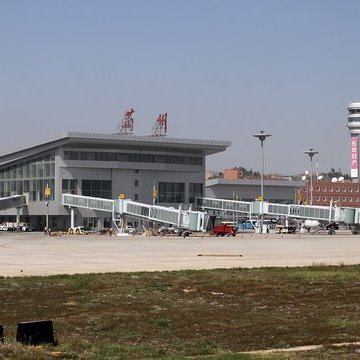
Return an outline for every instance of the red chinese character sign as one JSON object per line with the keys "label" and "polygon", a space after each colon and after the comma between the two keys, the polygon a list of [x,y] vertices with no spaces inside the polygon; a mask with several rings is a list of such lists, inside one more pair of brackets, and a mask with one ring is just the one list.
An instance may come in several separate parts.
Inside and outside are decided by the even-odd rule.
{"label": "red chinese character sign", "polygon": [[152,132],[154,136],[165,136],[167,132],[167,113],[163,113],[165,114],[160,114],[155,122],[153,127]]}
{"label": "red chinese character sign", "polygon": [[357,136],[353,136],[352,138],[351,136],[351,178],[358,178],[358,166],[359,158],[358,160],[359,148],[359,141]]}
{"label": "red chinese character sign", "polygon": [[129,110],[125,112],[123,117],[118,126],[115,132],[115,134],[122,135],[120,134],[125,134],[125,135],[134,133],[133,132],[134,126],[134,120],[133,115],[135,112],[136,111],[132,108],[129,109]]}

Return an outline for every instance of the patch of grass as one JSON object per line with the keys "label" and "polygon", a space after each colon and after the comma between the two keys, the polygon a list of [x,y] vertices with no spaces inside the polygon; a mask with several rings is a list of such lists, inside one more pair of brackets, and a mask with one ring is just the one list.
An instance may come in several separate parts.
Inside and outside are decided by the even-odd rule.
{"label": "patch of grass", "polygon": [[218,348],[218,346],[214,343],[212,341],[206,340],[205,341],[201,341],[197,346],[198,350],[198,353],[202,355],[214,354]]}
{"label": "patch of grass", "polygon": [[339,317],[331,317],[327,319],[327,321],[328,325],[334,328],[343,329],[350,328],[359,329],[360,325],[360,321],[359,320],[355,320]]}
{"label": "patch of grass", "polygon": [[[313,344],[328,344],[347,341],[359,341],[360,314],[357,306],[360,293],[360,266],[312,266],[304,268],[279,268],[212,270],[171,272],[62,275],[47,277],[28,277],[0,278],[0,323],[5,326],[6,347],[0,347],[0,357],[12,359],[48,359],[50,351],[60,351],[62,358],[85,359],[182,359],[186,357],[220,359],[273,359],[273,354],[239,354],[246,351],[275,348],[285,348]],[[15,339],[17,322],[52,318],[60,345],[54,349],[26,348],[8,340]],[[341,354],[343,350],[328,348],[324,352]],[[289,353],[277,358],[296,359]]]}
{"label": "patch of grass", "polygon": [[154,321],[153,319],[153,323],[158,326],[161,327],[169,327],[170,325],[170,320],[168,319],[155,319]]}

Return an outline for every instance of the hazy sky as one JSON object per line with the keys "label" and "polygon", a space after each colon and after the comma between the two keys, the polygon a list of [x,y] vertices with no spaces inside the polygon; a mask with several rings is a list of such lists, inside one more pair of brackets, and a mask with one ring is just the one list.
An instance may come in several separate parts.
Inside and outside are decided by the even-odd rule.
{"label": "hazy sky", "polygon": [[309,159],[303,152],[312,146],[320,152],[318,159],[320,170],[328,171],[331,167],[349,172],[349,133],[345,126],[348,102],[360,101],[360,29],[359,25],[360,1],[304,0],[300,1],[258,0],[61,0],[0,0],[0,84],[1,154],[60,137],[71,131],[113,133],[127,107],[135,107],[135,135],[150,134],[153,123],[159,113],[167,112],[169,124],[168,136],[223,140],[230,140],[233,144],[226,152],[208,157],[207,168],[219,170],[239,165],[260,170],[260,142],[251,136],[263,128],[273,136],[265,143],[265,172],[298,173],[309,168]]}

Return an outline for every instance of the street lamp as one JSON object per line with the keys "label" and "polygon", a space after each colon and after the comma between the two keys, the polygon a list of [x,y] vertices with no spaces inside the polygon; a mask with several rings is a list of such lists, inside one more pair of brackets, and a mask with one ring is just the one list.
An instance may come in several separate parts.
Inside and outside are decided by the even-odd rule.
{"label": "street lamp", "polygon": [[271,134],[267,134],[264,130],[261,130],[260,133],[254,134],[253,136],[259,139],[261,143],[261,232],[263,229],[263,210],[264,192],[264,147],[263,145],[266,138],[271,136]]}
{"label": "street lamp", "polygon": [[312,148],[310,148],[309,151],[305,151],[304,153],[308,155],[309,155],[310,159],[311,166],[310,177],[310,205],[314,204],[313,203],[313,177],[312,179],[313,173],[313,156],[319,153]]}

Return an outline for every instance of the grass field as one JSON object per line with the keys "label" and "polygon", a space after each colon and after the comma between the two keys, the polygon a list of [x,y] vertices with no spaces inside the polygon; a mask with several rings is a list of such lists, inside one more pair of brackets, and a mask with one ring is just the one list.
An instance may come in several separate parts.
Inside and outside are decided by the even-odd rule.
{"label": "grass field", "polygon": [[[335,347],[330,344],[360,341],[360,266],[340,266],[336,267],[314,266],[302,268],[271,268],[193,271],[95,274],[69,276],[0,278],[0,323],[5,327],[5,345],[0,346],[0,359],[183,359],[188,357],[201,359],[359,359],[360,344],[343,347]],[[59,346],[24,347],[14,342],[17,322],[52,318]],[[325,345],[320,349],[307,351],[270,354],[241,354],[250,351],[270,349],[285,349],[305,345]]]}

